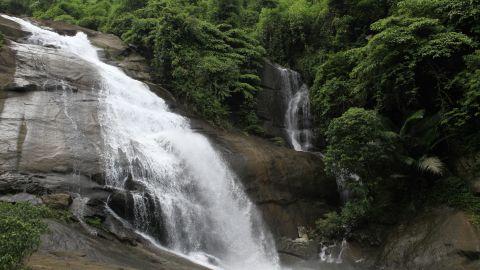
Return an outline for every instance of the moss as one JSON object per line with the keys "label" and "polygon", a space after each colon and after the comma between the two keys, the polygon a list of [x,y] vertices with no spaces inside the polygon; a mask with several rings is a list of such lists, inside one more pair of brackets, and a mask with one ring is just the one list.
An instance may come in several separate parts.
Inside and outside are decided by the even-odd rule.
{"label": "moss", "polygon": [[101,228],[102,226],[102,220],[98,217],[87,217],[85,220],[86,223],[91,226],[97,228]]}
{"label": "moss", "polygon": [[15,269],[21,268],[23,258],[31,253],[38,245],[40,241],[40,235],[47,231],[47,225],[41,220],[45,218],[52,218],[65,220],[69,218],[69,214],[64,211],[53,210],[45,206],[37,206],[27,203],[8,203],[0,202],[0,270]]}
{"label": "moss", "polygon": [[284,139],[280,137],[276,137],[269,139],[275,144],[278,146],[282,146],[282,147],[286,146],[286,143]]}

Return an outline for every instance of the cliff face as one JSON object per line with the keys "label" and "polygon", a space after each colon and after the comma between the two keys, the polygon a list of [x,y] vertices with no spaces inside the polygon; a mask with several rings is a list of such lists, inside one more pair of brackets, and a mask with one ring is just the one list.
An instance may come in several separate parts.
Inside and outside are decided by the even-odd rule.
{"label": "cliff face", "polygon": [[257,113],[262,121],[266,133],[271,136],[283,138],[286,136],[285,131],[285,116],[288,104],[285,96],[282,92],[282,85],[284,82],[280,72],[279,67],[265,59],[261,73],[261,81],[262,89],[259,93],[257,105]]}

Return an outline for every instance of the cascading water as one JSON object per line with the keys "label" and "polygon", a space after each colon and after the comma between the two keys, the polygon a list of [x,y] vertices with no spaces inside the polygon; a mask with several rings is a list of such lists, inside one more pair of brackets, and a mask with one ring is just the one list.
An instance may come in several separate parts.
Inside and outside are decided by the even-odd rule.
{"label": "cascading water", "polygon": [[130,193],[134,205],[135,221],[133,225],[143,234],[150,232],[148,221],[161,221],[161,224],[152,224],[165,232],[166,239],[153,235],[149,235],[171,250],[196,258],[203,253],[205,258],[215,258],[222,269],[280,269],[274,242],[269,232],[265,230],[259,214],[226,164],[205,137],[192,131],[186,118],[171,112],[164,101],[149,90],[146,85],[129,77],[118,68],[104,63],[99,59],[96,48],[92,46],[84,33],[79,33],[75,36],[63,36],[56,33],[36,26],[22,19],[1,15],[18,23],[31,34],[28,42],[40,45],[49,45],[91,64],[101,77],[100,118],[104,143],[104,157],[106,184],[117,189],[125,189],[127,182],[132,182],[141,187]]}
{"label": "cascading water", "polygon": [[302,82],[300,74],[292,70],[280,67],[277,67],[280,72],[282,80],[282,85],[281,89],[285,98],[287,106],[285,117],[285,124],[287,136],[291,145],[292,145],[295,150],[300,151],[309,151],[312,147],[312,137],[310,111],[309,89],[308,89],[307,85]]}

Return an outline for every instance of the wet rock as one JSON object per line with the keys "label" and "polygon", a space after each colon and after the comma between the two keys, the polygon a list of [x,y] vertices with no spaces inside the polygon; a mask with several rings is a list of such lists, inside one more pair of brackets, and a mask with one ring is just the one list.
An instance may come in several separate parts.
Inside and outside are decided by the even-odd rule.
{"label": "wet rock", "polygon": [[106,218],[103,223],[104,228],[108,231],[113,234],[116,239],[123,243],[127,243],[131,245],[137,245],[138,235],[134,234],[134,229],[130,223],[120,220],[112,215],[111,214],[106,216]]}
{"label": "wet rock", "polygon": [[326,176],[323,162],[321,157],[311,153],[299,152],[286,148],[277,146],[263,139],[230,131],[224,131],[213,128],[201,120],[194,120],[191,125],[198,131],[208,136],[215,145],[221,152],[226,160],[242,182],[247,192],[253,201],[257,203],[269,228],[277,236],[283,236],[294,238],[298,236],[297,228],[301,226],[312,227],[317,219],[340,203],[335,179]]}
{"label": "wet rock", "polygon": [[37,251],[32,254],[26,261],[26,266],[30,269],[36,270],[55,269],[92,270],[126,269],[165,270],[197,270],[206,269],[190,262],[171,253],[150,247],[141,243],[135,246],[123,243],[113,238],[108,237],[108,239],[91,236],[77,223],[73,223],[67,224],[54,221],[47,221],[49,228],[48,233],[41,237],[41,243]]}
{"label": "wet rock", "polygon": [[32,194],[43,194],[47,192],[47,188],[41,185],[38,176],[35,175],[23,174],[15,172],[0,172],[0,194],[11,194],[20,193],[24,192]]}
{"label": "wet rock", "polygon": [[316,241],[305,239],[300,238],[296,239],[292,239],[283,237],[277,241],[277,249],[280,254],[284,254],[296,257],[305,260],[309,260],[318,258],[319,250],[319,245]]}
{"label": "wet rock", "polygon": [[147,62],[146,59],[136,53],[132,53],[121,60],[118,65],[125,71],[127,75],[133,78],[144,82],[148,82],[152,80],[150,74],[151,71]]}
{"label": "wet rock", "polygon": [[98,100],[99,91],[91,91],[97,87],[99,80],[99,75],[89,65],[70,56],[60,53],[54,49],[33,45],[26,45],[18,44],[13,46],[16,53],[16,71],[12,82],[6,90],[1,92],[3,96],[0,117],[0,169],[11,171],[16,170],[26,171],[68,173],[75,171],[85,175],[91,175],[98,174],[100,170],[99,155],[101,140],[97,116]]}
{"label": "wet rock", "polygon": [[460,211],[448,208],[441,208],[432,210],[423,214],[407,223],[399,225],[391,234],[387,240],[377,262],[377,269],[395,269],[450,270],[460,269],[464,270],[475,269],[480,269],[480,235],[478,229],[469,219],[468,215]]}
{"label": "wet rock", "polygon": [[105,57],[109,59],[117,57],[123,54],[128,47],[117,36],[110,34],[103,33],[89,29],[74,25],[69,24],[61,21],[52,21],[48,20],[32,19],[38,24],[47,27],[60,34],[65,35],[73,36],[80,32],[85,33],[89,38],[93,45],[102,49],[103,49],[106,54]]}
{"label": "wet rock", "polygon": [[44,204],[52,208],[65,210],[68,209],[72,202],[72,198],[70,194],[62,193],[58,193],[56,194],[45,195],[41,197],[41,198]]}
{"label": "wet rock", "polygon": [[118,215],[125,220],[130,221],[128,222],[133,222],[135,218],[134,205],[133,197],[130,192],[126,191],[117,190],[109,197],[108,202],[108,206]]}
{"label": "wet rock", "polygon": [[21,29],[20,25],[15,22],[12,21],[4,18],[0,16],[0,32],[2,32],[5,37],[6,38],[11,40],[18,41],[28,36],[29,34]]}
{"label": "wet rock", "polygon": [[5,195],[0,197],[0,201],[5,202],[13,203],[24,202],[29,203],[33,205],[38,205],[42,204],[42,200],[36,196],[31,194],[25,193],[17,193],[19,194],[9,195]]}
{"label": "wet rock", "polygon": [[4,99],[5,99],[5,95],[2,90],[5,87],[13,82],[14,75],[15,71],[15,56],[12,50],[7,46],[3,46],[0,50],[0,112],[2,111]]}
{"label": "wet rock", "polygon": [[266,133],[273,137],[278,137],[283,138],[285,135],[285,115],[288,104],[281,91],[283,82],[277,66],[269,61],[265,59],[261,74],[261,79],[262,91],[259,92],[257,103],[257,113],[262,121]]}

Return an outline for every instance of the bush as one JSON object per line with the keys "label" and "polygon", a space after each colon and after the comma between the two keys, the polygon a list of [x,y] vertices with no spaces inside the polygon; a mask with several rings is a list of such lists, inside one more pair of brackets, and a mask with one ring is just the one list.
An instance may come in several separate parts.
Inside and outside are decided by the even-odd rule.
{"label": "bush", "polygon": [[396,134],[388,131],[375,111],[371,111],[360,108],[351,108],[340,117],[333,120],[330,124],[326,133],[328,145],[325,154],[326,171],[332,175],[348,177],[354,174],[359,176],[362,181],[367,182],[374,181],[377,176],[381,175],[380,172],[385,170],[392,161],[392,154],[395,150],[394,141],[396,138]]}
{"label": "bush", "polygon": [[339,239],[345,236],[345,232],[346,234],[344,219],[343,221],[342,217],[335,212],[328,212],[323,218],[316,221],[316,234],[322,239],[320,240],[326,241],[332,239]]}
{"label": "bush", "polygon": [[34,206],[28,203],[17,203],[13,204],[0,202],[0,269],[4,270],[17,269],[21,264],[24,257],[28,255],[38,246],[40,239],[40,235],[46,231],[47,227],[42,221],[43,218],[65,218],[66,214],[62,212],[52,210],[44,206]]}
{"label": "bush", "polygon": [[57,21],[62,21],[67,23],[74,24],[77,22],[72,16],[65,14],[57,16],[52,20]]}

